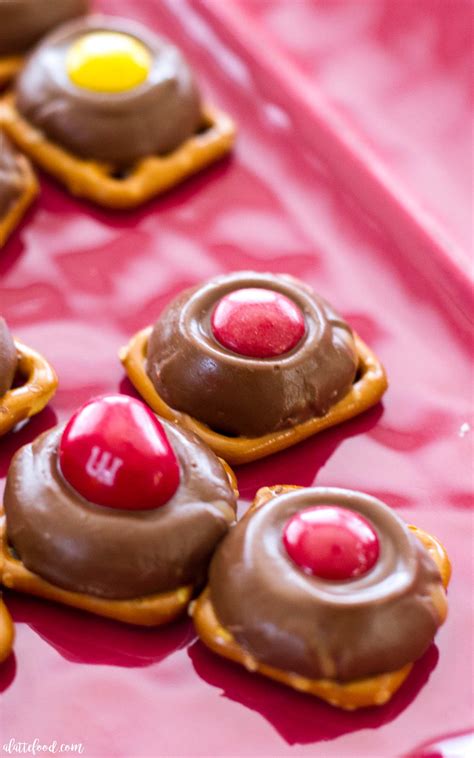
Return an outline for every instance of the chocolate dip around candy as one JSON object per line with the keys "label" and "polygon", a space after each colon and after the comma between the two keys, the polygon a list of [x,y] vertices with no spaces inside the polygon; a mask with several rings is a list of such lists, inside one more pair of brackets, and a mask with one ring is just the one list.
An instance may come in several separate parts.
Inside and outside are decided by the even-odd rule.
{"label": "chocolate dip around candy", "polygon": [[[217,549],[210,566],[209,585],[212,604],[219,622],[256,661],[312,679],[330,679],[344,682],[397,670],[419,658],[427,649],[444,618],[440,618],[435,599],[442,586],[440,572],[425,548],[393,511],[377,499],[365,494],[334,488],[311,488],[298,490],[276,497],[239,522]],[[358,578],[338,581],[322,579],[304,572],[291,560],[282,542],[282,533],[287,522],[296,512],[323,503],[350,509],[363,516],[375,527],[381,548],[378,560],[372,569]]]}
{"label": "chocolate dip around candy", "polygon": [[64,426],[53,428],[19,450],[13,458],[7,478],[4,500],[9,541],[25,567],[57,586],[68,590],[111,599],[133,598],[169,591],[187,584],[197,584],[203,581],[211,555],[235,518],[235,497],[226,473],[216,456],[195,436],[166,421],[161,420],[169,441],[177,456],[181,471],[181,480],[177,491],[165,505],[153,510],[122,510],[96,505],[84,499],[66,483],[58,467],[57,449]]}
{"label": "chocolate dip around candy", "polygon": [[[13,339],[6,323],[4,319],[0,317],[0,398],[11,388],[14,378],[17,366],[17,354]],[[0,200],[1,198],[1,173],[0,175]]]}
{"label": "chocolate dip around candy", "polygon": [[44,35],[58,25],[76,17],[87,13],[90,5],[89,0],[0,0],[0,56],[9,56],[22,54],[26,51]]}
{"label": "chocolate dip around candy", "polygon": [[[148,343],[147,372],[158,393],[169,406],[187,414],[224,434],[251,437],[290,427],[316,416],[321,416],[349,391],[356,374],[358,360],[351,329],[329,305],[301,282],[288,276],[245,272],[239,272],[217,278],[179,294],[158,318]],[[230,292],[246,288],[264,288],[281,293],[297,304],[303,313],[307,332],[291,351],[273,358],[251,358],[231,351],[215,340],[210,324],[211,314],[217,302]]]}
{"label": "chocolate dip around candy", "polygon": [[[52,142],[82,158],[105,163],[121,168],[129,167],[143,157],[171,152],[197,131],[203,121],[199,95],[191,70],[178,49],[137,22],[119,18],[94,15],[62,26],[43,41],[30,57],[18,80],[17,87],[17,106],[20,113]],[[69,77],[65,60],[71,46],[89,32],[119,32],[133,37],[145,45],[152,57],[151,68],[147,78],[142,84],[122,92],[99,92],[76,86]]]}
{"label": "chocolate dip around candy", "polygon": [[25,178],[21,168],[18,155],[2,131],[0,131],[0,221],[22,194],[25,187]]}

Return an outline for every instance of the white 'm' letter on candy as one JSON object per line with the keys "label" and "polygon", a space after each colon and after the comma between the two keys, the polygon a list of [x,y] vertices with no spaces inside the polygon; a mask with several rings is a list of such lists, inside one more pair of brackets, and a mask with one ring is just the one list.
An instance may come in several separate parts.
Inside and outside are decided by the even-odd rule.
{"label": "white 'm' letter on candy", "polygon": [[115,480],[118,470],[123,464],[123,460],[117,457],[112,457],[111,453],[107,451],[103,451],[97,446],[93,446],[90,456],[86,465],[86,471],[90,476],[95,478],[103,484],[110,486],[114,485]]}

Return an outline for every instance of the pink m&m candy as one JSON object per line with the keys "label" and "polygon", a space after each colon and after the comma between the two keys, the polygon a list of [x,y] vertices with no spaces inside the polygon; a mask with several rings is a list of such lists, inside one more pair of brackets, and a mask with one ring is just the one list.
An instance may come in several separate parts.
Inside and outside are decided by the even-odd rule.
{"label": "pink m&m candy", "polygon": [[212,332],[217,341],[226,348],[240,355],[257,358],[270,358],[282,355],[295,347],[305,333],[305,321],[301,309],[291,300],[279,292],[263,288],[244,288],[232,292],[222,298],[215,307],[211,319]]}
{"label": "pink m&m candy", "polygon": [[362,516],[350,510],[332,505],[319,505],[298,512],[287,522],[283,534],[283,542],[289,556],[297,565],[307,573],[323,579],[336,580],[346,580],[358,577],[368,572],[375,564],[378,558],[380,549],[378,536],[371,524]]}

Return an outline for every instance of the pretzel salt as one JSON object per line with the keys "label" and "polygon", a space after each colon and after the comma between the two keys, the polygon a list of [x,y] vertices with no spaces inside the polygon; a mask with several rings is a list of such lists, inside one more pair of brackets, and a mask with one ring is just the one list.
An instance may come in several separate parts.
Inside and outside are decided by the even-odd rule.
{"label": "pretzel salt", "polygon": [[10,94],[3,99],[0,108],[0,123],[13,142],[37,164],[65,185],[73,195],[86,198],[102,206],[118,209],[134,208],[154,197],[163,193],[218,160],[231,150],[235,137],[235,127],[233,121],[226,114],[210,107],[205,108],[203,130],[188,139],[167,156],[148,156],[139,161],[127,176],[117,178],[114,167],[81,158],[48,140],[45,135],[22,117],[16,108],[14,96]]}
{"label": "pretzel salt", "polygon": [[128,345],[121,350],[119,355],[129,379],[142,397],[155,412],[166,419],[176,422],[200,436],[214,452],[232,464],[240,464],[256,460],[289,447],[319,432],[356,416],[376,404],[384,393],[388,385],[384,368],[370,348],[355,334],[354,338],[359,359],[358,375],[347,395],[329,409],[323,417],[316,417],[287,429],[276,431],[257,437],[229,437],[214,431],[209,427],[186,414],[173,409],[165,403],[154,387],[146,372],[146,358],[148,341],[153,327],[148,327],[134,335]]}
{"label": "pretzel salt", "polygon": [[53,368],[39,353],[16,339],[14,341],[18,357],[17,372],[23,380],[20,385],[9,390],[0,398],[0,436],[5,434],[20,422],[40,412],[47,404],[56,391],[58,380]]}
{"label": "pretzel salt", "polygon": [[[208,587],[193,605],[192,615],[199,636],[206,646],[217,654],[242,665],[251,672],[258,672],[295,689],[318,697],[333,705],[346,710],[353,710],[363,707],[385,704],[401,686],[414,666],[410,662],[399,670],[344,683],[328,679],[311,679],[258,662],[241,647],[230,632],[221,625],[215,614]],[[439,569],[444,587],[447,588],[451,573],[450,563],[446,551],[439,541],[419,528],[408,526],[428,551]],[[258,491],[255,500],[248,513],[252,512],[273,498],[298,487],[282,485],[273,487],[265,487]]]}

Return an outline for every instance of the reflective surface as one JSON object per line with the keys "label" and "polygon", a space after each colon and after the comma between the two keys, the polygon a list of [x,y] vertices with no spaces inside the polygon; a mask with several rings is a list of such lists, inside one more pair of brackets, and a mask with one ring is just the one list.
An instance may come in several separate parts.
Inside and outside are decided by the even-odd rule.
{"label": "reflective surface", "polygon": [[454,242],[469,249],[472,244],[471,206],[472,198],[472,151],[470,126],[473,108],[471,80],[471,54],[472,46],[471,3],[465,0],[448,3],[443,0],[379,0],[368,2],[352,0],[231,0],[263,28],[336,109],[345,125],[354,130],[366,147],[380,158],[392,177],[420,209],[430,214],[448,233]]}
{"label": "reflective surface", "polygon": [[[238,473],[242,496],[246,502],[260,485],[282,483],[331,485],[365,490],[397,508],[405,518],[439,537],[454,561],[449,617],[433,645],[394,699],[383,708],[347,714],[216,659],[199,644],[187,619],[164,630],[136,630],[7,592],[6,600],[17,622],[16,654],[0,669],[0,731],[2,744],[9,739],[84,743],[85,756],[214,755],[394,756],[467,730],[473,718],[469,652],[472,611],[472,439],[470,407],[472,380],[468,335],[471,307],[465,280],[423,216],[413,220],[389,192],[376,192],[371,168],[352,151],[339,160],[331,124],[316,116],[305,92],[287,89],[286,68],[239,33],[239,29],[216,15],[211,3],[167,0],[103,0],[97,7],[137,18],[174,39],[187,52],[208,97],[235,116],[241,132],[234,156],[137,212],[114,215],[73,199],[45,177],[41,199],[0,256],[0,308],[18,337],[46,354],[60,375],[59,391],[48,409],[16,433],[0,440],[0,475],[4,478],[12,452],[94,395],[119,390],[133,395],[116,355],[131,334],[151,321],[176,292],[209,277],[236,269],[285,272],[301,277],[334,304],[384,361],[391,384],[382,404],[363,416],[271,458],[242,468]],[[458,194],[449,192],[443,198],[450,219],[458,213]]]}

